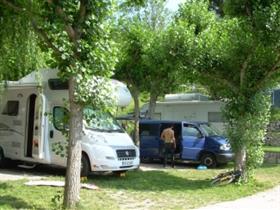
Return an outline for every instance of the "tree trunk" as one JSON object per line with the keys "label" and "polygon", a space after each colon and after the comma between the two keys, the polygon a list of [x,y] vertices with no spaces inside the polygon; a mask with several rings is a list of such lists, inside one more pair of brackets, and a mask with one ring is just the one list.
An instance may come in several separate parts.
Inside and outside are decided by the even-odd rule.
{"label": "tree trunk", "polygon": [[134,127],[133,138],[134,142],[138,147],[140,142],[139,133],[139,121],[140,115],[139,98],[139,90],[135,87],[131,88],[130,89],[134,102]]}
{"label": "tree trunk", "polygon": [[148,119],[153,119],[155,111],[156,103],[158,96],[157,94],[152,91],[151,92],[150,96],[149,105],[148,112],[146,116]]}
{"label": "tree trunk", "polygon": [[235,170],[239,170],[243,172],[245,172],[246,166],[246,150],[245,146],[244,146],[240,148],[239,151],[238,150],[235,154],[235,163],[234,168]]}
{"label": "tree trunk", "polygon": [[81,157],[81,144],[83,120],[83,116],[82,107],[74,102],[74,94],[76,83],[75,77],[71,77],[69,81],[69,91],[70,113],[70,120],[69,125],[70,123],[69,140],[67,158],[67,169],[65,181],[64,198],[64,202],[63,204],[65,208],[74,208],[79,201],[80,195],[80,179]]}

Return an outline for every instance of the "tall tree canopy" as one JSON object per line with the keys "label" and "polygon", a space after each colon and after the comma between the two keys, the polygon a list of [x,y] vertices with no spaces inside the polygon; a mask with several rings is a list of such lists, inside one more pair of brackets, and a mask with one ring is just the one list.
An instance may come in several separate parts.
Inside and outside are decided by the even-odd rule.
{"label": "tall tree canopy", "polygon": [[33,30],[30,30],[30,22],[26,16],[19,16],[15,13],[0,7],[0,26],[1,24],[0,33],[0,80],[17,80],[28,73],[37,69],[44,66],[47,58],[46,54],[42,53],[38,45],[39,42],[37,37]]}
{"label": "tall tree canopy", "polygon": [[145,26],[139,21],[127,21],[126,24],[123,24],[120,31],[117,32],[119,37],[120,43],[120,54],[119,61],[116,66],[115,77],[126,82],[132,94],[134,102],[134,132],[133,136],[136,144],[139,144],[139,114],[140,110],[139,103],[139,96],[141,91],[145,90],[146,78],[148,72],[144,63],[143,56],[147,47],[147,43],[150,43],[150,33]]}
{"label": "tall tree canopy", "polygon": [[[279,1],[246,1],[226,0],[219,6],[225,16],[221,18],[214,13],[209,11],[209,5],[203,1],[198,0],[186,3],[181,9],[179,15],[178,24],[187,27],[195,29],[192,49],[196,52],[193,62],[185,64],[195,68],[196,75],[202,83],[208,87],[212,92],[224,99],[226,106],[224,111],[227,122],[227,129],[228,135],[235,154],[235,170],[243,170],[243,178],[247,179],[250,171],[262,162],[263,155],[262,146],[269,114],[269,97],[267,97],[266,90],[274,85],[280,78],[280,42],[279,38],[280,22],[280,5]],[[193,22],[198,19],[201,21]]]}
{"label": "tall tree canopy", "polygon": [[[120,22],[121,28],[126,28],[119,33],[122,34],[123,42],[123,48],[129,56],[123,57],[117,70],[117,74],[121,80],[125,80],[126,75],[133,72],[136,72],[135,77],[129,82],[133,81],[141,86],[141,90],[150,93],[150,98],[149,109],[146,117],[152,118],[154,112],[156,101],[159,96],[178,88],[179,84],[184,83],[185,81],[180,73],[181,68],[180,61],[177,57],[176,49],[178,44],[177,39],[181,39],[173,29],[175,25],[171,25],[172,17],[165,6],[165,0],[159,0],[155,1],[149,0],[143,9],[132,11],[129,15],[123,16],[124,21]],[[139,59],[133,59],[135,53],[131,53],[128,49],[138,50],[137,55]],[[135,64],[130,63],[129,68],[124,69],[121,65],[131,61]],[[138,38],[137,46],[135,41],[130,40],[132,31],[134,33],[133,38]],[[135,110],[135,116],[140,114],[137,107]],[[137,33],[134,34],[136,24],[138,29]],[[126,35],[130,34],[129,37]],[[140,42],[139,40],[144,40]]]}

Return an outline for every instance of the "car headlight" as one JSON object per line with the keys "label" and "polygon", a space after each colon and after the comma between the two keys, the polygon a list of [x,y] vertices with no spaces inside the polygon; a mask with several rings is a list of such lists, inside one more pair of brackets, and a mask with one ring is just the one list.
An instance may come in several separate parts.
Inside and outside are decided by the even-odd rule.
{"label": "car headlight", "polygon": [[232,148],[230,148],[230,144],[224,144],[220,145],[219,149],[224,151],[228,151]]}
{"label": "car headlight", "polygon": [[95,144],[102,145],[108,144],[107,139],[106,141],[105,137],[98,135],[89,135],[88,138],[89,136],[89,141],[91,144]]}

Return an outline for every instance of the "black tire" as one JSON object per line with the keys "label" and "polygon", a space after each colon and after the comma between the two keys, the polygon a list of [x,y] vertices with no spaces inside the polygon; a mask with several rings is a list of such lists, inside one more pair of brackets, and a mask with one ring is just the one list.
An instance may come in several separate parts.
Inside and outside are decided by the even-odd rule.
{"label": "black tire", "polygon": [[90,162],[88,156],[84,153],[82,154],[81,163],[81,174],[80,172],[81,177],[87,177],[89,174],[91,170],[90,167]]}
{"label": "black tire", "polygon": [[113,173],[115,176],[120,177],[125,176],[126,170],[122,170],[124,171],[113,171]]}
{"label": "black tire", "polygon": [[1,168],[5,166],[5,159],[3,150],[0,146],[0,166]]}
{"label": "black tire", "polygon": [[209,168],[213,168],[217,166],[217,162],[215,156],[213,154],[207,153],[202,155],[200,160],[202,165],[204,165],[208,167]]}

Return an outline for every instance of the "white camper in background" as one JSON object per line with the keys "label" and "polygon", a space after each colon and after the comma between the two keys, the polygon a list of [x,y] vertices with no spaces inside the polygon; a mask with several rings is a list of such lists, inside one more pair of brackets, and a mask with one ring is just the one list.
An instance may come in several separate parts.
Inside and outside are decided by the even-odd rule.
{"label": "white camper in background", "polygon": [[[222,110],[224,103],[220,101],[209,100],[207,96],[197,93],[190,93],[186,94],[166,94],[163,102],[156,102],[155,112],[152,118],[161,120],[198,121],[209,122],[222,132],[224,132],[224,126],[225,128],[224,121],[222,115]],[[141,114],[143,118],[148,109],[148,104],[145,104],[141,109]]]}
{"label": "white camper in background", "polygon": [[[3,158],[21,161],[34,164],[51,164],[66,167],[66,156],[62,157],[64,151],[67,145],[66,137],[61,133],[65,128],[63,120],[67,111],[64,100],[68,98],[67,83],[60,81],[57,76],[57,70],[43,70],[36,73],[34,72],[24,77],[18,81],[13,81],[7,82],[7,86],[3,91],[0,103],[0,166]],[[139,167],[139,151],[129,136],[109,114],[99,112],[87,106],[84,111],[84,115],[90,114],[94,113],[98,115],[99,124],[89,123],[84,123],[84,135],[82,141],[82,175],[86,175],[92,171],[96,171],[100,172],[111,171],[119,173]],[[112,79],[113,86],[116,92],[118,106],[126,106],[130,102],[131,96],[126,86],[122,83]],[[38,74],[41,79],[40,85],[36,78]]]}

